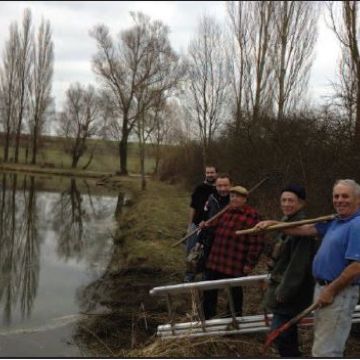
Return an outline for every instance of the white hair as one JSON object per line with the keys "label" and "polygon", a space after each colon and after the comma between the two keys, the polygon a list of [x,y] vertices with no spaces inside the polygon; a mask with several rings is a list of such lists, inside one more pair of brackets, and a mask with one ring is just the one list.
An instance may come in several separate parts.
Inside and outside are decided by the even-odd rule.
{"label": "white hair", "polygon": [[359,197],[360,197],[360,185],[355,181],[351,179],[340,179],[335,182],[334,187],[339,184],[351,187],[353,190],[355,195]]}

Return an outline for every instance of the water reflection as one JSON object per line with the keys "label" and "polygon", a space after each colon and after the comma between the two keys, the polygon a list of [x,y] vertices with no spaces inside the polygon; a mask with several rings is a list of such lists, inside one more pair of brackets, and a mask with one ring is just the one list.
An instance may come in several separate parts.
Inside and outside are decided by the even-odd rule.
{"label": "water reflection", "polygon": [[29,328],[46,324],[50,319],[79,313],[76,294],[80,288],[100,277],[107,267],[113,252],[113,242],[110,234],[116,223],[114,217],[115,210],[119,208],[118,199],[124,195],[104,196],[93,195],[88,184],[83,181],[70,180],[66,189],[60,193],[36,190],[37,184],[35,177],[1,174],[0,190],[0,309],[2,316],[0,330],[2,334],[6,334],[5,329]]}
{"label": "water reflection", "polygon": [[11,323],[12,310],[18,301],[20,302],[21,316],[27,318],[30,314],[38,286],[39,272],[39,252],[41,236],[38,236],[36,225],[37,221],[36,196],[34,185],[34,180],[32,177],[27,184],[27,178],[24,179],[24,192],[17,192],[18,182],[17,175],[11,175],[8,180],[5,174],[2,177],[2,184],[0,214],[0,254],[1,258],[0,277],[0,304],[3,304],[3,322],[8,325]]}
{"label": "water reflection", "polygon": [[83,218],[84,212],[82,209],[82,198],[80,192],[77,187],[75,179],[71,179],[69,189],[61,193],[59,200],[54,204],[54,225],[55,229],[59,234],[57,253],[62,257],[66,259],[73,257],[80,258],[83,245]]}

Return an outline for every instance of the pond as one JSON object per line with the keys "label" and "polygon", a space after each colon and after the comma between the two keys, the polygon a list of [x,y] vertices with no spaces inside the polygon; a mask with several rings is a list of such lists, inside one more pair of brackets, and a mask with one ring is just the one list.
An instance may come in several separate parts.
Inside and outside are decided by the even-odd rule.
{"label": "pond", "polygon": [[67,357],[92,356],[76,334],[80,323],[88,310],[96,311],[99,306],[93,287],[104,276],[114,256],[114,242],[113,235],[117,228],[117,216],[128,194],[111,191],[97,195],[97,187],[91,186],[84,180],[62,179],[62,191],[54,191],[36,178],[26,175],[0,174],[0,352],[2,357]]}

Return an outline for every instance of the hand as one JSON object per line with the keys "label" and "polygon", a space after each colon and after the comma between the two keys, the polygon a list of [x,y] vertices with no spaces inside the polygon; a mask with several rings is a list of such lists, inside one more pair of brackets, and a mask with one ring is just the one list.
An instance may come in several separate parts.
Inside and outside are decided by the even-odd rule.
{"label": "hand", "polygon": [[319,296],[318,301],[317,299],[318,304],[322,307],[332,304],[334,300],[335,295],[331,287],[327,286],[325,287],[324,287]]}
{"label": "hand", "polygon": [[263,230],[269,227],[270,226],[274,225],[278,222],[277,221],[271,220],[263,220],[265,221],[261,221],[254,226],[255,229],[259,230]]}
{"label": "hand", "polygon": [[200,229],[203,229],[207,227],[206,222],[205,221],[201,221],[198,226]]}

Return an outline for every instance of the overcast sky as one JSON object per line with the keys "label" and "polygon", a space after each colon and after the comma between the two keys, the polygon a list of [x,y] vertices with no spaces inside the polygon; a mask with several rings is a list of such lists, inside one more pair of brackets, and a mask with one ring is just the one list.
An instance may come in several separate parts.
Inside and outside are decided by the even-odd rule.
{"label": "overcast sky", "polygon": [[[107,25],[114,36],[133,24],[129,11],[140,11],[148,15],[153,19],[159,19],[170,27],[170,40],[174,49],[179,52],[185,52],[190,39],[194,36],[199,17],[203,14],[215,16],[221,24],[225,22],[225,1],[176,1],[172,2],[142,1],[115,2],[85,1],[6,1],[0,3],[0,50],[2,55],[5,42],[8,38],[9,24],[14,21],[21,22],[23,12],[26,7],[31,9],[33,17],[33,23],[38,27],[42,17],[50,21],[52,27],[55,50],[55,59],[53,89],[53,94],[56,99],[57,111],[61,106],[65,92],[70,83],[77,81],[85,85],[89,83],[96,84],[96,79],[91,69],[91,59],[96,50],[95,41],[89,35],[89,30],[96,24],[103,23]],[[336,79],[336,66],[339,54],[338,44],[335,37],[325,24],[324,16],[319,14],[319,35],[317,45],[315,49],[315,60],[313,65],[309,92],[311,101],[318,103],[322,101],[323,96],[329,93],[329,82]]]}

